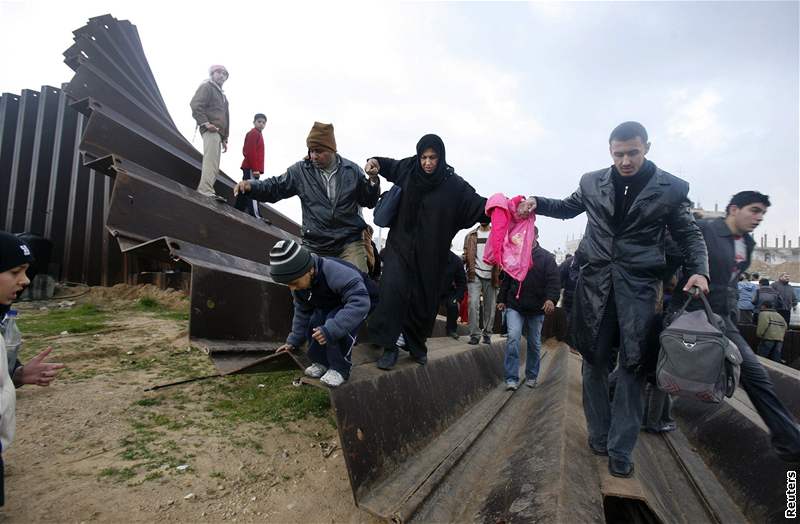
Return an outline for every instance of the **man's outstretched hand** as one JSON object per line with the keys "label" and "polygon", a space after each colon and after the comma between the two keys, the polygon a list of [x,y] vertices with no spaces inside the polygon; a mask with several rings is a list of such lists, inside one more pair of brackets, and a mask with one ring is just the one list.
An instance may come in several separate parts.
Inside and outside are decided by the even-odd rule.
{"label": "man's outstretched hand", "polygon": [[246,180],[240,182],[235,186],[233,190],[234,196],[238,196],[239,193],[247,193],[251,191],[252,187],[251,182]]}

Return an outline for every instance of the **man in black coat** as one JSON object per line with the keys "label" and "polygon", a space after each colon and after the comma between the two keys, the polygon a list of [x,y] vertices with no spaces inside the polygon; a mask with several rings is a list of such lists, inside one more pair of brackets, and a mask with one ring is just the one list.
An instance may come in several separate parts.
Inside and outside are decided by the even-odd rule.
{"label": "man in black coat", "polygon": [[461,258],[454,253],[450,252],[448,256],[446,272],[444,277],[440,302],[445,307],[447,320],[446,327],[447,335],[455,339],[459,338],[457,331],[457,320],[459,313],[459,305],[465,294],[467,285],[467,280],[463,262]]}
{"label": "man in black coat", "polygon": [[[767,372],[738,330],[736,321],[738,300],[738,276],[747,269],[750,263],[755,242],[750,234],[761,222],[770,203],[767,196],[755,191],[743,191],[733,196],[726,210],[726,217],[700,221],[699,225],[708,248],[710,276],[710,304],[713,311],[725,320],[725,336],[739,348],[742,358],[740,383],[770,431],[773,448],[782,459],[791,462],[800,462],[800,428],[775,393],[773,385]],[[672,302],[672,309],[678,309],[686,301],[686,294],[677,293]],[[694,304],[686,309],[701,308],[700,304]]]}
{"label": "man in black coat", "polygon": [[[612,475],[626,477],[633,474],[632,452],[635,446],[643,413],[642,390],[645,379],[641,369],[649,332],[662,291],[662,278],[665,265],[665,235],[668,228],[681,251],[690,277],[687,284],[708,292],[708,268],[706,245],[690,211],[688,183],[660,169],[645,158],[650,146],[645,128],[637,122],[626,122],[614,128],[609,139],[609,149],[614,163],[612,167],[584,174],[577,190],[564,201],[535,197],[536,212],[540,215],[566,219],[586,212],[587,224],[581,247],[582,267],[575,293],[572,330],[576,348],[583,356],[583,403],[589,434],[589,446],[595,454],[609,455],[609,470]],[[612,409],[608,394],[608,364],[612,357],[612,347],[618,338],[620,347],[617,382]]]}
{"label": "man in black coat", "polygon": [[516,390],[519,383],[519,348],[523,326],[527,323],[528,330],[526,342],[527,348],[525,371],[527,385],[532,388],[536,386],[539,372],[541,341],[541,332],[545,316],[553,313],[560,294],[559,270],[553,255],[538,244],[538,228],[535,228],[537,240],[532,251],[533,264],[521,284],[506,273],[499,290],[497,309],[501,311],[505,310],[508,329],[508,339],[505,356],[505,373],[506,389]]}
{"label": "man in black coat", "polygon": [[290,166],[282,176],[263,179],[241,181],[234,189],[234,195],[245,193],[254,200],[273,203],[298,195],[302,206],[302,230],[303,246],[317,255],[340,258],[351,263],[364,273],[369,273],[366,247],[361,234],[367,225],[360,214],[360,207],[374,208],[380,194],[379,178],[373,175],[367,178],[359,166],[337,154],[333,125],[315,122],[307,138],[308,157]]}

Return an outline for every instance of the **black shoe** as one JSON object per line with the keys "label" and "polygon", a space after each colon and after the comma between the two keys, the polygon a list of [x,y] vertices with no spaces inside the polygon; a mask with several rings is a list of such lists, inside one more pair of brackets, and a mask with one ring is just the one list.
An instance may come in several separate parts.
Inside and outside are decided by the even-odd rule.
{"label": "black shoe", "polygon": [[396,364],[398,359],[398,355],[399,351],[395,348],[396,349],[384,349],[384,352],[380,359],[377,362],[377,368],[384,370],[389,370],[393,368]]}
{"label": "black shoe", "polygon": [[423,366],[427,364],[428,359],[427,354],[415,355],[412,354],[412,359],[419,364]]}
{"label": "black shoe", "polygon": [[486,344],[491,344],[491,340],[489,335],[485,335],[484,333],[483,338],[483,343]]}
{"label": "black shoe", "polygon": [[606,448],[605,447],[599,448],[601,447],[596,447],[590,443],[589,442],[589,447],[591,451],[594,455],[601,456],[608,456],[608,452]]}
{"label": "black shoe", "polygon": [[629,478],[633,475],[634,471],[634,464],[632,463],[614,459],[609,457],[608,469],[610,474],[613,476],[621,478]]}
{"label": "black shoe", "polygon": [[469,341],[468,344],[473,345],[477,345],[479,342],[479,337],[475,336],[471,336]]}
{"label": "black shoe", "polygon": [[220,195],[214,194],[215,195],[211,195],[211,198],[217,202],[227,204],[228,202],[226,198]]}
{"label": "black shoe", "polygon": [[459,339],[459,336],[457,332],[454,331],[452,332],[447,333],[447,336],[449,336],[454,339],[457,340]]}

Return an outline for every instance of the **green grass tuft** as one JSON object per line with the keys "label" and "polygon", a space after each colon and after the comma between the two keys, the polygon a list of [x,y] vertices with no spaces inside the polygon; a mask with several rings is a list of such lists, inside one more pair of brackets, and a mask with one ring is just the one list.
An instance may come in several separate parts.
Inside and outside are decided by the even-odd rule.
{"label": "green grass tuft", "polygon": [[[210,406],[214,416],[236,421],[268,423],[282,423],[302,419],[308,416],[330,419],[330,402],[328,394],[320,389],[306,386],[297,388],[291,384],[297,374],[294,370],[259,374],[233,376],[215,385],[215,399],[211,401]],[[257,387],[261,383],[265,387]]]}
{"label": "green grass tuft", "polygon": [[108,314],[92,304],[83,304],[72,308],[51,310],[43,314],[21,315],[18,321],[20,329],[25,336],[46,336],[57,335],[66,330],[69,334],[88,333],[98,331],[106,327],[106,322],[108,318]]}

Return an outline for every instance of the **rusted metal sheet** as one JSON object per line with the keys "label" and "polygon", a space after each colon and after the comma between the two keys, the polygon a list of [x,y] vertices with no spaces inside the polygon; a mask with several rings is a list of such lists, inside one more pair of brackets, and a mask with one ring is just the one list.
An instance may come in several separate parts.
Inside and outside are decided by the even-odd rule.
{"label": "rusted metal sheet", "polygon": [[634,455],[637,471],[635,479],[616,479],[607,473],[607,459],[590,454],[581,404],[581,359],[552,338],[544,347],[538,388],[505,392],[502,366],[503,342],[496,336],[492,345],[471,346],[445,338],[429,339],[429,363],[424,367],[402,357],[396,369],[387,373],[374,367],[375,354],[369,346],[356,349],[356,364],[347,383],[330,392],[356,504],[378,517],[397,522],[621,522],[743,522],[747,520],[722,485],[688,446],[670,443],[665,437],[642,434]]}
{"label": "rusted metal sheet", "polygon": [[253,261],[267,262],[268,249],[279,239],[297,238],[277,227],[266,223],[224,204],[219,203],[201,195],[194,190],[125,159],[115,158],[104,158],[90,164],[115,179],[106,226],[115,236],[128,238],[140,242],[164,236],[180,239],[206,248]]}
{"label": "rusted metal sheet", "polygon": [[[199,181],[202,155],[178,130],[169,114],[148,64],[135,26],[127,21],[120,21],[109,15],[91,18],[87,24],[74,32],[74,44],[64,52],[65,63],[76,72],[64,89],[75,102],[74,107],[88,118],[80,147],[88,162],[111,155],[130,160],[152,171],[194,189]],[[299,225],[269,206],[261,205],[261,214],[275,225],[295,235],[300,235]],[[221,172],[215,183],[215,190],[233,203],[232,189],[236,182]]]}
{"label": "rusted metal sheet", "polygon": [[94,175],[79,161],[78,138],[83,129],[84,118],[69,106],[69,101],[62,89],[44,85],[40,91],[24,90],[21,96],[5,93],[0,98],[0,184],[0,228],[16,233],[29,232],[50,240],[53,245],[48,273],[56,279],[99,284],[112,284],[120,281],[120,271],[113,268],[120,265],[120,254],[116,244],[108,242],[109,236],[101,225],[107,209],[108,192],[104,190],[114,181],[93,181]]}
{"label": "rusted metal sheet", "polygon": [[5,226],[8,209],[8,196],[10,192],[11,175],[14,155],[14,149],[20,100],[20,96],[4,92],[0,98],[0,171],[3,175],[0,178],[0,219],[0,225]]}
{"label": "rusted metal sheet", "polygon": [[19,102],[15,138],[13,146],[11,169],[9,173],[10,178],[6,211],[6,219],[4,228],[6,231],[19,232],[24,231],[25,221],[25,205],[27,201],[31,169],[33,162],[33,149],[36,131],[36,120],[39,103],[39,93],[31,90],[23,90]]}
{"label": "rusted metal sheet", "polygon": [[191,271],[189,337],[191,342],[206,349],[220,372],[225,374],[246,369],[269,369],[275,366],[299,366],[308,362],[301,357],[299,361],[291,355],[274,356],[275,349],[284,343],[286,334],[291,331],[292,298],[287,287],[273,282],[268,276],[268,269],[266,265],[174,238],[164,237],[125,249],[124,253],[129,256],[175,263],[177,270]]}

